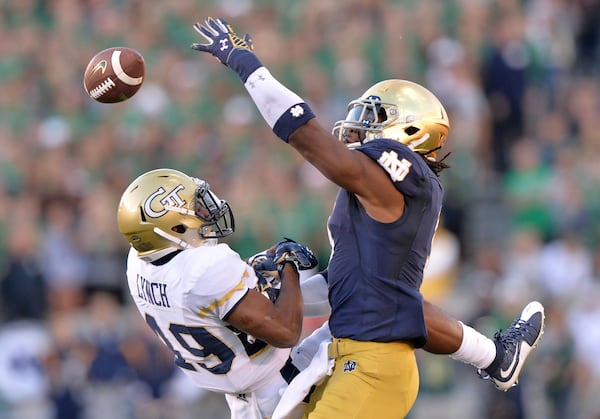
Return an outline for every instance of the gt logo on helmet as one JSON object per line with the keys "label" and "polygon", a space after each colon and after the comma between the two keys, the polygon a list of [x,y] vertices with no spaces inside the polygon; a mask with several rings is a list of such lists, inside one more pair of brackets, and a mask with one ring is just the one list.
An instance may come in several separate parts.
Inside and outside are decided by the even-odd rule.
{"label": "gt logo on helmet", "polygon": [[166,190],[162,186],[158,188],[155,192],[148,196],[143,205],[144,210],[146,214],[150,217],[154,218],[158,218],[167,213],[168,210],[163,207],[169,205],[177,207],[183,207],[187,202],[179,196],[178,192],[186,188],[180,184],[171,191],[165,196],[158,201],[162,204],[163,208],[159,211],[152,210],[152,204],[155,199],[165,194]]}

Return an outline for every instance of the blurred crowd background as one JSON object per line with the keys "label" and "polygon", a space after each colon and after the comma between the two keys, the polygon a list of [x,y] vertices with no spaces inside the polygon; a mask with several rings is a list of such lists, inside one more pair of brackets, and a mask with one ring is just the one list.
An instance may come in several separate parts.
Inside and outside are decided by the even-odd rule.
{"label": "blurred crowd background", "polygon": [[[235,75],[210,57],[188,48],[197,38],[191,24],[210,15],[225,17],[239,32],[252,34],[261,61],[284,83],[306,99],[326,127],[345,116],[346,104],[385,77],[410,79],[428,87],[443,101],[453,125],[445,148],[451,168],[441,174],[446,188],[445,208],[422,292],[453,314],[491,336],[498,328],[506,328],[530,299],[539,299],[546,306],[547,328],[541,344],[522,372],[521,385],[503,394],[478,377],[473,367],[420,352],[421,392],[411,418],[600,419],[600,0],[174,0],[0,0],[0,419],[217,419],[229,417],[222,397],[200,391],[173,369],[171,354],[166,353],[131,306],[124,275],[127,244],[116,229],[116,207],[123,189],[146,170],[169,166],[207,180],[215,192],[230,203],[236,216],[236,233],[226,241],[245,258],[287,236],[311,246],[325,267],[330,253],[325,224],[337,189],[270,132]],[[146,81],[136,96],[122,104],[96,104],[82,87],[82,73],[92,56],[101,49],[120,45],[138,49],[146,59]],[[307,319],[305,335],[324,319]]]}

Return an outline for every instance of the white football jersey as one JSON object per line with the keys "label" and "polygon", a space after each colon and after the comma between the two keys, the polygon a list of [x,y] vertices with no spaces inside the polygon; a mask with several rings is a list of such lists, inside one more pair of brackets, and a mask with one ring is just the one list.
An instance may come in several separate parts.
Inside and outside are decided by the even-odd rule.
{"label": "white football jersey", "polygon": [[255,391],[281,370],[289,356],[290,349],[276,348],[235,329],[223,320],[257,282],[254,270],[235,252],[226,244],[205,242],[199,247],[181,251],[168,262],[162,265],[154,265],[138,258],[135,249],[130,249],[127,265],[127,275],[130,292],[137,307],[149,326],[174,353],[176,364],[202,388],[223,393],[245,393]]}

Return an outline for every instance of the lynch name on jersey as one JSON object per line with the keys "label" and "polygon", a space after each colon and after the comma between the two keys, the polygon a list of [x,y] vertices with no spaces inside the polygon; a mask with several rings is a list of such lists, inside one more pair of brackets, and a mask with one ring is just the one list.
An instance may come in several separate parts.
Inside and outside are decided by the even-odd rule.
{"label": "lynch name on jersey", "polygon": [[153,305],[158,307],[169,308],[171,307],[167,295],[167,284],[154,282],[150,281],[138,274],[137,277],[137,291],[138,297]]}

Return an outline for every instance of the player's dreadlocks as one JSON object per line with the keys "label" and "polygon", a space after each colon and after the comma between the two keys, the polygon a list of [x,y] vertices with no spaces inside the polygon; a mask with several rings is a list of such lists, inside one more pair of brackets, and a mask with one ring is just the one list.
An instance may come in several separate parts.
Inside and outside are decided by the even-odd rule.
{"label": "player's dreadlocks", "polygon": [[[440,173],[445,169],[450,168],[449,164],[444,163],[444,160],[452,153],[448,152],[448,153],[438,161],[431,160],[425,157],[425,154],[420,154],[426,162],[429,168],[439,177]],[[428,152],[429,153],[432,151]]]}

